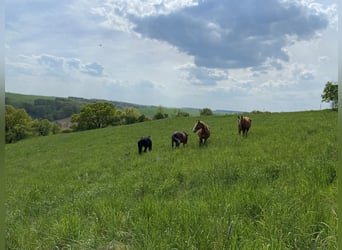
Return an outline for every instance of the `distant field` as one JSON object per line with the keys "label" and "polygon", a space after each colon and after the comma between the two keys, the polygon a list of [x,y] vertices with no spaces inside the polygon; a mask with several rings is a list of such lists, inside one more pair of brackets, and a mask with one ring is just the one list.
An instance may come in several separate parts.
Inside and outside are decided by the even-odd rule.
{"label": "distant field", "polygon": [[[162,107],[162,112],[168,114],[169,117],[175,117],[178,111],[186,112],[191,116],[199,116],[200,112],[199,113],[199,109],[185,108],[176,108]],[[144,106],[137,109],[141,112],[141,113],[150,117],[153,117],[158,111],[159,107],[148,106],[144,107]]]}
{"label": "distant field", "polygon": [[10,93],[6,92],[6,99],[9,99],[11,103],[19,105],[20,103],[20,105],[24,103],[33,104],[36,99],[54,100],[56,98],[54,97],[44,96],[30,95],[18,94],[14,93]]}
{"label": "distant field", "polygon": [[[251,115],[252,127],[247,138],[242,138],[237,134],[236,115],[178,118],[173,118],[96,130],[28,139],[12,144],[5,145],[7,190],[6,215],[7,249],[337,249],[337,112],[327,111],[257,114]],[[210,125],[212,133],[207,145],[199,147],[197,136],[190,131],[198,117]],[[188,146],[171,149],[171,133],[176,130],[185,130],[190,134]],[[153,140],[153,151],[138,155],[136,141],[143,135],[150,135]]]}
{"label": "distant field", "polygon": [[[84,105],[95,102],[102,101],[111,102],[115,105],[117,109],[124,109],[127,107],[133,107],[139,110],[140,113],[145,115],[149,117],[153,117],[161,108],[164,114],[168,114],[169,117],[175,117],[178,111],[186,112],[191,116],[196,116],[200,115],[200,109],[196,108],[179,108],[143,105],[114,101],[107,100],[89,99],[73,97],[68,97],[63,99],[68,100],[68,106],[73,104],[78,107],[82,107]],[[34,101],[38,99],[43,100],[49,100],[54,101],[57,97],[42,96],[32,95],[26,95],[6,92],[6,103],[10,104],[18,108],[22,108],[28,105],[24,105],[26,104],[34,105]],[[227,111],[223,110],[217,111],[213,110],[214,115],[223,115],[229,113],[235,113],[238,111]],[[62,117],[58,119],[67,118],[68,117]],[[41,106],[37,109],[41,110]],[[205,106],[201,108],[206,108]]]}

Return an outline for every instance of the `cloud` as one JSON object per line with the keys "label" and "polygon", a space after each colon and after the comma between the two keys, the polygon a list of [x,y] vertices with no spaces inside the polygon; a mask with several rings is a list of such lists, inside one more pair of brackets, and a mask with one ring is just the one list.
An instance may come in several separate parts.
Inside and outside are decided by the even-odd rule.
{"label": "cloud", "polygon": [[19,55],[14,62],[7,62],[9,72],[13,73],[16,72],[17,74],[40,75],[47,74],[55,76],[67,76],[70,74],[77,72],[85,74],[96,77],[101,77],[105,76],[104,71],[104,66],[96,62],[88,63],[82,63],[81,59],[73,58],[69,58],[56,56],[48,54],[44,54],[40,55],[34,55],[30,56],[24,55]]}
{"label": "cloud", "polygon": [[36,56],[35,57],[38,63],[39,64],[48,69],[52,71],[61,72],[63,71],[64,58],[54,56],[45,54],[44,55]]}
{"label": "cloud", "polygon": [[315,77],[315,75],[313,71],[302,67],[297,67],[292,70],[293,77],[299,80],[305,80],[303,81],[313,80]]}
{"label": "cloud", "polygon": [[82,69],[80,71],[87,74],[94,76],[103,76],[103,72],[104,68],[103,66],[95,62],[93,63],[86,64],[81,67]]}
{"label": "cloud", "polygon": [[196,0],[149,0],[151,1],[132,0],[128,1],[124,0],[105,0],[103,4],[91,8],[90,13],[94,15],[103,19],[102,26],[111,29],[127,32],[132,32],[135,26],[135,25],[130,19],[131,16],[138,17],[143,17],[161,15],[167,15],[180,9],[185,8],[191,6],[195,6],[198,4]]}
{"label": "cloud", "polygon": [[299,40],[311,39],[320,31],[326,28],[329,20],[325,14],[307,6],[292,2],[265,0],[261,3],[256,0],[245,1],[235,0],[211,1],[202,1],[197,5],[183,8],[178,11],[163,15],[133,16],[129,19],[135,24],[134,31],[146,37],[159,40],[165,41],[182,51],[194,57],[196,65],[209,68],[234,68],[258,66],[270,58],[288,61],[289,57],[284,48],[292,42]]}
{"label": "cloud", "polygon": [[178,69],[184,71],[186,76],[185,77],[186,81],[193,85],[202,86],[216,86],[218,82],[224,80],[228,79],[228,74],[229,73],[224,70],[216,69],[211,69],[203,67],[196,67],[195,65],[191,64],[188,64],[184,65],[180,66],[182,67],[178,67]]}
{"label": "cloud", "polygon": [[[319,107],[322,89],[327,80],[337,80],[337,7],[336,0],[247,0],[241,1],[229,0],[105,0],[97,1],[75,0],[48,1],[42,0],[12,0],[6,2],[5,35],[6,90],[11,92],[67,96],[68,95],[126,101],[148,105],[185,106],[245,110],[263,109],[270,110],[302,110],[311,108],[310,102]],[[293,101],[295,91],[304,102]]]}

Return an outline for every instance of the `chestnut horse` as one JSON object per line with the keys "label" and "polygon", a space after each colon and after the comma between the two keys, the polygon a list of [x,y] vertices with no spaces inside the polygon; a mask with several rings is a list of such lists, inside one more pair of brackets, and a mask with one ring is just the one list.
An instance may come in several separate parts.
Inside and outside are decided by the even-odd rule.
{"label": "chestnut horse", "polygon": [[179,147],[180,143],[184,143],[183,144],[184,147],[186,143],[187,145],[188,135],[185,131],[181,132],[179,131],[175,131],[172,136],[172,148],[174,147],[174,143],[176,144],[176,148]]}
{"label": "chestnut horse", "polygon": [[242,130],[242,135],[247,137],[247,134],[251,126],[251,124],[252,120],[248,117],[244,116],[238,116],[238,132],[240,135]]}
{"label": "chestnut horse", "polygon": [[210,135],[210,131],[209,126],[202,121],[198,120],[195,124],[192,131],[198,135],[199,139],[199,145],[203,144],[201,143],[205,144]]}

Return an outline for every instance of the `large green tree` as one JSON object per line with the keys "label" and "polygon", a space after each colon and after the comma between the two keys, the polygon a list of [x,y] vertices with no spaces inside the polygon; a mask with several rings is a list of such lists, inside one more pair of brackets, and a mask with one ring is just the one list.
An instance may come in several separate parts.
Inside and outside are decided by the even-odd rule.
{"label": "large green tree", "polygon": [[27,113],[24,109],[17,109],[10,105],[5,105],[5,139],[6,143],[10,143],[23,139],[27,137],[31,134],[32,123],[32,119]]}
{"label": "large green tree", "polygon": [[325,86],[323,93],[321,96],[322,98],[322,102],[331,102],[332,108],[337,110],[338,108],[338,85],[339,84],[328,81]]}
{"label": "large green tree", "polygon": [[114,125],[118,122],[120,118],[116,114],[116,109],[114,105],[110,103],[102,102],[97,103],[89,104],[85,106],[81,109],[80,113],[72,116],[71,121],[76,124],[75,129],[78,130],[86,130],[93,129],[102,128],[106,127],[110,125]]}

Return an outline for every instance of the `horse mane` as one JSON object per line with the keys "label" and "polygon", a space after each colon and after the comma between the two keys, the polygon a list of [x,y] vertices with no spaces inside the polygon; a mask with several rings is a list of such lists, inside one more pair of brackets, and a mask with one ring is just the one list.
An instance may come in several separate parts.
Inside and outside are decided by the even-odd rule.
{"label": "horse mane", "polygon": [[209,126],[202,121],[200,121],[200,122],[203,126],[206,133],[210,132]]}

